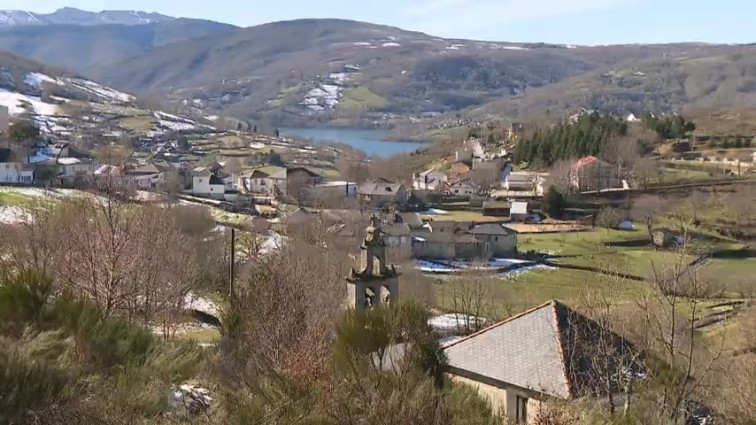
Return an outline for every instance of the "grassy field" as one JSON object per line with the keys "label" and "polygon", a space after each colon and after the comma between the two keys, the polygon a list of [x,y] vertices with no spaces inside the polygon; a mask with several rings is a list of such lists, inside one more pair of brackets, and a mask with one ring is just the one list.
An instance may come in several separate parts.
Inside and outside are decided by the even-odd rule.
{"label": "grassy field", "polygon": [[344,97],[340,104],[340,109],[345,109],[349,110],[358,109],[372,109],[385,107],[388,103],[386,99],[372,92],[367,87],[356,87],[344,91]]}
{"label": "grassy field", "polygon": [[4,190],[0,190],[0,206],[21,206],[28,205],[32,201],[32,197],[26,195],[11,191]]}
{"label": "grassy field", "polygon": [[[643,292],[646,284],[642,282],[620,279],[610,285],[607,282],[607,277],[586,271],[562,269],[560,270],[533,270],[505,278],[482,278],[474,283],[480,285],[486,299],[485,316],[494,319],[502,319],[553,299],[556,299],[571,305],[578,304],[587,294],[612,288],[611,293],[618,304],[629,303]],[[462,283],[453,279],[448,281],[440,281],[433,285],[436,306],[443,311],[454,311],[453,293],[455,285],[463,285],[457,289],[468,290],[470,283]]]}
{"label": "grassy field", "polygon": [[145,132],[151,130],[157,121],[153,116],[149,115],[145,115],[141,116],[132,116],[121,119],[119,123],[120,126],[128,130],[139,132]]}
{"label": "grassy field", "polygon": [[501,217],[484,216],[481,212],[465,210],[459,210],[457,211],[449,211],[448,214],[428,216],[423,216],[423,219],[438,221],[448,221],[479,222],[499,222],[505,219]]}

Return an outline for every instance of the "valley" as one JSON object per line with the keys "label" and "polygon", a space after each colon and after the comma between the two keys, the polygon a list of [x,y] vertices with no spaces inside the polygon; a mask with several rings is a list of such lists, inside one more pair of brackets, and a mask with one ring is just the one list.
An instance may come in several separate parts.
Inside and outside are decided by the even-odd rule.
{"label": "valley", "polygon": [[[86,11],[73,8],[0,11],[0,425],[276,425],[283,424],[354,425],[742,425],[755,423],[756,395],[756,44],[674,43],[595,45],[448,38],[352,19],[368,19],[461,36],[488,34],[468,27],[495,20],[497,35],[531,21],[538,34],[606,40],[590,23],[616,10],[604,27],[633,21],[632,38],[663,21],[662,40],[676,40],[674,22],[697,31],[693,6],[669,12],[670,5],[528,2],[421,1],[411,5],[321,2],[317,3],[158,2],[167,14],[129,10],[136,0],[104,2],[127,10]],[[298,18],[245,27],[167,15],[178,10],[185,16],[222,16],[236,23],[265,22],[265,16]],[[514,9],[511,15],[461,20],[487,11]],[[706,25],[722,27],[712,12]]]}

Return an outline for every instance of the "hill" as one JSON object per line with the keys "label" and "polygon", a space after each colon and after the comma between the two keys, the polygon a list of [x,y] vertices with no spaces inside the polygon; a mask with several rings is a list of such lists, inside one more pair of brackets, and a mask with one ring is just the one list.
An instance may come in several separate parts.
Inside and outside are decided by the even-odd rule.
{"label": "hill", "polygon": [[80,73],[84,73],[94,66],[116,62],[144,54],[154,48],[233,29],[234,26],[207,21],[187,19],[171,19],[171,20],[141,25],[55,25],[15,26],[5,29],[0,29],[0,49],[5,50],[55,66]]}
{"label": "hill", "polygon": [[156,49],[130,60],[93,69],[91,75],[112,85],[136,92],[161,92],[175,102],[209,111],[226,113],[249,119],[264,119],[279,124],[373,125],[377,121],[391,125],[398,119],[424,117],[482,107],[492,102],[514,100],[536,88],[546,88],[569,79],[602,74],[606,68],[629,62],[661,60],[686,54],[713,54],[721,47],[691,44],[582,47],[540,44],[517,44],[444,39],[391,27],[341,20],[297,20],[269,24],[217,34]]}
{"label": "hill", "polygon": [[135,96],[111,88],[81,77],[5,52],[0,52],[0,106],[7,107],[12,117],[32,120],[42,133],[56,140],[76,141],[89,149],[105,142],[137,139],[145,137],[158,138],[167,135],[213,132],[215,127],[206,123],[200,123],[189,117],[171,114],[141,106]]}
{"label": "hill", "polygon": [[44,14],[14,10],[0,10],[0,28],[29,25],[35,26],[56,25],[101,25],[105,24],[138,25],[169,21],[175,18],[155,13],[149,13],[137,11],[123,11],[107,10],[99,12],[92,12],[66,7],[49,14]]}
{"label": "hill", "polygon": [[583,108],[621,115],[632,113],[637,115],[647,112],[660,113],[674,111],[688,111],[735,108],[747,110],[756,106],[756,46],[704,46],[661,57],[640,61],[624,62],[563,80],[557,83],[527,91],[523,95],[497,101],[475,111],[471,111],[473,115],[493,114],[524,118],[550,111],[554,114],[568,115],[579,111]]}

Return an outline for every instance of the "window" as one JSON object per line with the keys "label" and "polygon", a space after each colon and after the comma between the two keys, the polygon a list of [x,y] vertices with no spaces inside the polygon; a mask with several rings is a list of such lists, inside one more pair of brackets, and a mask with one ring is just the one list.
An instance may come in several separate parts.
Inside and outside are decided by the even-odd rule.
{"label": "window", "polygon": [[499,241],[499,237],[497,236],[493,239],[497,242]]}
{"label": "window", "polygon": [[517,395],[516,398],[516,421],[519,423],[527,423],[527,410],[528,398]]}

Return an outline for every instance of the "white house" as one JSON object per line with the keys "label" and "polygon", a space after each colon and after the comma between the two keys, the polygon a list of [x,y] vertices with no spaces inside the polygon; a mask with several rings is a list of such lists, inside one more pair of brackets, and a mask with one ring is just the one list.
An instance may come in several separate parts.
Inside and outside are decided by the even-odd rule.
{"label": "white house", "polygon": [[640,119],[636,117],[633,113],[631,113],[627,116],[626,121],[629,122],[635,122],[640,121]]}
{"label": "white house", "polygon": [[223,198],[225,195],[226,186],[224,181],[216,176],[206,167],[198,167],[193,170],[192,185],[191,193],[195,195],[215,197]]}
{"label": "white house", "polygon": [[442,189],[448,181],[448,178],[446,174],[438,170],[430,169],[425,171],[418,173],[413,176],[413,188],[420,190],[429,190],[433,191]]}
{"label": "white house", "polygon": [[27,164],[24,157],[17,152],[7,148],[0,148],[0,183],[32,183],[34,174],[33,167]]}

